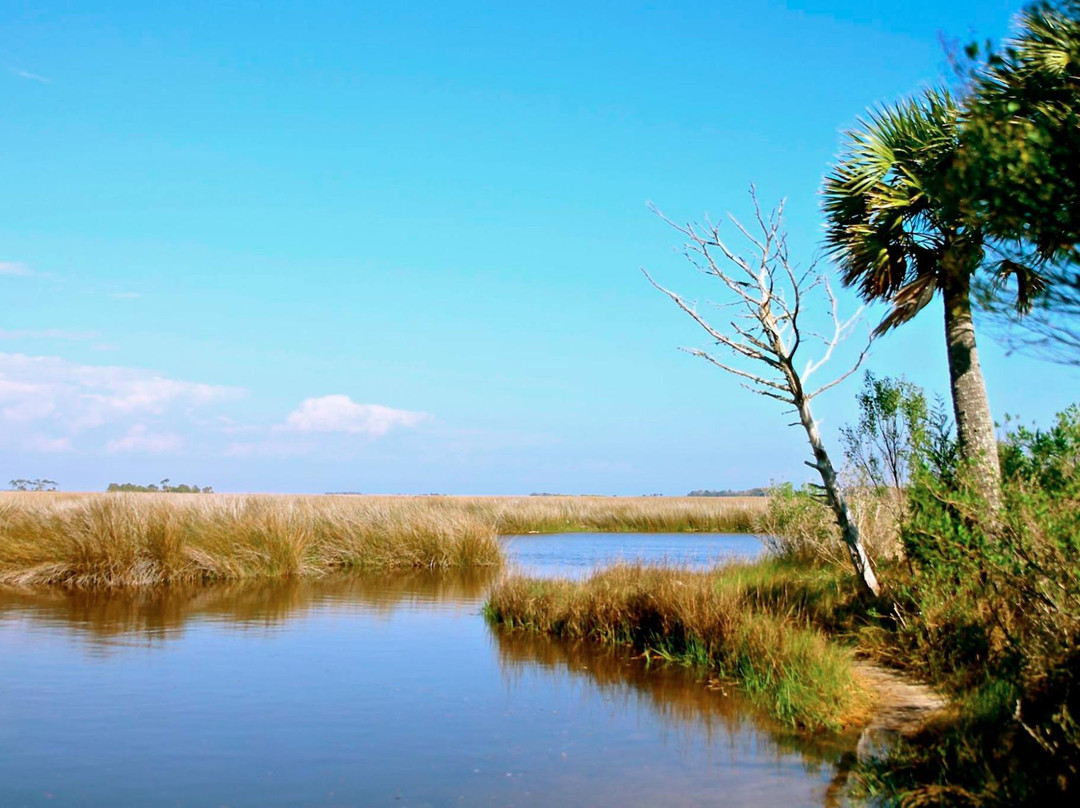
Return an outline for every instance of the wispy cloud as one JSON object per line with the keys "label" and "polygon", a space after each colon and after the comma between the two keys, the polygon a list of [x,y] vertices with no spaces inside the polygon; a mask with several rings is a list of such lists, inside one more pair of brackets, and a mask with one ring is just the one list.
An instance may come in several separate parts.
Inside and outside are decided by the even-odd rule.
{"label": "wispy cloud", "polygon": [[427,413],[395,409],[375,404],[358,404],[345,395],[328,395],[322,397],[305,399],[287,418],[279,430],[306,433],[342,433],[368,435],[374,437],[381,436],[396,428],[413,428],[432,417]]}
{"label": "wispy cloud", "polygon": [[105,446],[105,450],[110,453],[126,453],[131,452],[155,454],[171,453],[182,447],[182,439],[174,433],[154,433],[144,424],[139,423],[131,427],[123,437],[109,441]]}
{"label": "wispy cloud", "polygon": [[114,292],[109,294],[109,297],[116,299],[136,299],[141,298],[141,293],[128,291],[126,292]]}
{"label": "wispy cloud", "polygon": [[51,454],[72,452],[73,448],[70,437],[52,438],[41,436],[31,436],[26,442],[26,447],[32,451]]}
{"label": "wispy cloud", "polygon": [[22,69],[12,68],[11,73],[20,78],[44,84],[51,84],[51,79]]}
{"label": "wispy cloud", "polygon": [[[328,457],[342,459],[366,450],[372,441],[392,433],[406,433],[434,419],[429,413],[353,401],[348,395],[330,395],[307,398],[276,424],[259,424],[235,420],[224,406],[245,393],[239,388],[171,378],[147,369],[78,363],[56,356],[39,356],[0,352],[0,448],[45,453],[167,454],[181,452],[245,458]],[[0,336],[87,337],[78,332],[44,330],[40,331],[0,331]]]}
{"label": "wispy cloud", "polygon": [[44,339],[74,341],[91,341],[98,338],[98,332],[88,331],[73,331],[61,329],[0,329],[0,339]]}
{"label": "wispy cloud", "polygon": [[297,457],[314,454],[319,450],[313,442],[303,441],[273,439],[229,442],[223,450],[223,455],[227,457],[240,458],[280,458]]}
{"label": "wispy cloud", "polygon": [[[146,369],[115,366],[84,365],[56,357],[0,353],[0,443],[30,448],[45,445],[42,441],[79,440],[85,446],[92,442],[101,448],[103,439],[108,451],[167,451],[178,445],[171,430],[163,433],[149,431],[154,422],[189,425],[199,409],[238,397],[244,392],[238,388],[172,379]],[[118,429],[128,430],[120,437],[116,436]],[[132,433],[133,425],[143,428]]]}
{"label": "wispy cloud", "polygon": [[213,422],[213,425],[215,429],[223,434],[230,435],[256,432],[260,431],[260,427],[254,425],[239,422],[232,418],[222,415],[217,415]]}
{"label": "wispy cloud", "polygon": [[31,269],[24,264],[19,262],[4,261],[0,261],[0,275],[15,276],[29,276],[34,274]]}

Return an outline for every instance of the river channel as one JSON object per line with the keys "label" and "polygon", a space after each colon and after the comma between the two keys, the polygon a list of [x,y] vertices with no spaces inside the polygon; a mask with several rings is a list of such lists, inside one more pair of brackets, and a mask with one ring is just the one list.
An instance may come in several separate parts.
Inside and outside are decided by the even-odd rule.
{"label": "river channel", "polygon": [[[466,574],[343,575],[325,579],[104,594],[0,589],[0,806],[22,806],[502,806],[821,806],[830,804],[838,764],[851,748],[846,739],[797,737],[757,715],[727,688],[682,667],[647,665],[627,651],[492,630],[479,612],[496,572]],[[725,558],[754,556],[761,547],[753,536],[565,534],[506,538],[512,565],[538,575],[579,575],[618,558],[707,565]]]}

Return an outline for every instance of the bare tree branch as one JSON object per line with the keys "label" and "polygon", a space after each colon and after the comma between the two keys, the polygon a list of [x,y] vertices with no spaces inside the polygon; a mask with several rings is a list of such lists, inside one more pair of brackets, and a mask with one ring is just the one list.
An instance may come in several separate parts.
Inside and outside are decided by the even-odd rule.
{"label": "bare tree branch", "polygon": [[[808,438],[815,461],[807,463],[822,475],[822,495],[833,510],[863,591],[877,596],[880,588],[809,405],[812,399],[848,378],[858,369],[870,349],[869,338],[850,369],[808,394],[804,382],[831,360],[837,347],[849,337],[862,311],[845,320],[839,316],[837,299],[827,279],[812,267],[801,272],[790,262],[783,222],[783,203],[765,216],[752,185],[751,190],[756,232],[731,215],[730,222],[756,252],[751,260],[737,253],[720,235],[719,227],[708,222],[706,226],[678,225],[651,206],[652,211],[687,240],[683,252],[691,263],[706,275],[717,278],[733,299],[719,305],[741,309],[741,313],[729,321],[727,331],[714,327],[680,295],[658,284],[645,269],[641,269],[650,284],[669,298],[701,327],[717,345],[727,349],[736,362],[758,363],[759,372],[723,360],[700,348],[681,349],[739,378],[742,385],[753,392],[792,405]],[[821,344],[821,356],[808,359],[801,374],[795,369],[796,354],[804,345],[804,327],[800,320],[810,292],[821,289],[832,326],[830,335],[816,335]]]}

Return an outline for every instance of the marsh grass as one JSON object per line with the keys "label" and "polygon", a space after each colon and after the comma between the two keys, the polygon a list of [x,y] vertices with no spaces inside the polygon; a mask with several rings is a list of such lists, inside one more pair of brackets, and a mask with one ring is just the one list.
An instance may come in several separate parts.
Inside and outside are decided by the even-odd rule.
{"label": "marsh grass", "polygon": [[444,569],[499,565],[503,558],[497,534],[581,531],[639,532],[748,531],[765,502],[759,498],[455,497],[207,495],[129,494],[12,493],[0,495],[0,584],[84,587],[140,586],[247,579],[316,576],[343,569]]}
{"label": "marsh grass", "polygon": [[[760,571],[752,565],[731,565],[704,572],[678,568],[623,564],[596,572],[584,581],[533,579],[517,575],[505,578],[495,586],[484,609],[489,622],[511,629],[545,632],[556,636],[632,646],[647,658],[698,666],[735,681],[753,702],[790,726],[837,730],[862,718],[872,701],[853,672],[851,650],[830,639],[814,622],[814,610],[828,611],[825,602],[804,608],[762,591],[761,582],[784,578],[782,563],[769,560]],[[814,585],[824,599],[832,584],[823,578]],[[791,588],[799,584],[794,573],[786,578]]]}
{"label": "marsh grass", "polygon": [[500,565],[503,555],[493,525],[465,512],[450,514],[433,510],[419,500],[316,497],[120,494],[50,497],[37,495],[9,496],[0,499],[0,583],[15,585],[60,585],[72,587],[140,586],[267,578],[309,577],[344,569],[445,569]]}
{"label": "marsh grass", "polygon": [[[770,489],[770,494],[753,520],[751,531],[760,535],[768,550],[776,556],[842,565],[850,563],[834,514],[809,488],[796,489],[788,483]],[[902,495],[894,490],[851,486],[845,492],[867,554],[875,564],[902,558],[903,550],[900,540],[900,527],[905,514],[906,505]]]}
{"label": "marsh grass", "polygon": [[535,496],[518,497],[441,498],[440,507],[461,508],[482,518],[492,520],[500,534],[579,532],[706,532],[750,533],[754,531],[757,518],[766,509],[766,499],[762,497],[610,497],[588,496]]}

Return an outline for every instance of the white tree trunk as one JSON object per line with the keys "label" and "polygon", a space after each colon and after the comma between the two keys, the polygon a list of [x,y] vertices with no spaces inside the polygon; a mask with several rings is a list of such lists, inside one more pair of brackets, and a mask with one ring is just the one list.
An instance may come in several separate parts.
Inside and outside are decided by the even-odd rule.
{"label": "white tree trunk", "polygon": [[881,594],[881,588],[861,540],[857,526],[842,491],[837,475],[822,441],[808,401],[801,397],[797,407],[801,422],[807,434],[815,460],[808,464],[820,472],[826,499],[835,516],[858,579],[860,589],[866,594],[877,596]]}

